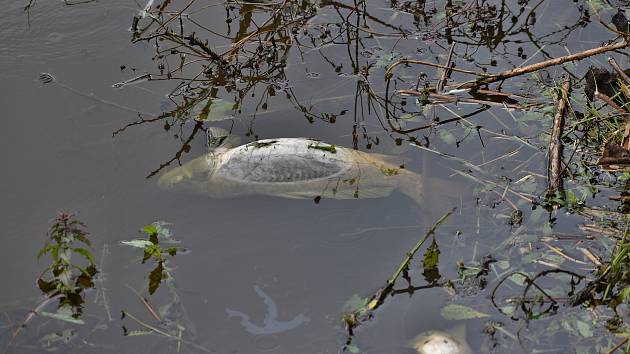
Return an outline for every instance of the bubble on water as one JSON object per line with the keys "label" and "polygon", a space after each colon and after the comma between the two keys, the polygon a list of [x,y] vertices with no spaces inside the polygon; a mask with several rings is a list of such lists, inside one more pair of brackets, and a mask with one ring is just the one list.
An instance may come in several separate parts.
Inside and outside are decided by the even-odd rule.
{"label": "bubble on water", "polygon": [[65,35],[59,32],[50,32],[46,37],[47,41],[53,43],[57,43],[63,40],[65,36]]}

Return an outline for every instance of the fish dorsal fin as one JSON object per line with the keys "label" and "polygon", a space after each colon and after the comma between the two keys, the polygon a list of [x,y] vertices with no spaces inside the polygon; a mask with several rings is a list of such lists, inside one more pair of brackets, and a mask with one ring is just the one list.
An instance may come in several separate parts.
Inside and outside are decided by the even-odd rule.
{"label": "fish dorsal fin", "polygon": [[373,153],[369,152],[371,153],[366,153],[375,160],[379,160],[397,167],[404,166],[410,163],[411,159],[410,158],[396,155],[389,155],[377,153]]}
{"label": "fish dorsal fin", "polygon": [[226,130],[222,128],[216,127],[209,127],[206,132],[207,134],[207,142],[208,150],[212,152],[221,149],[229,149],[234,147],[238,145],[241,141],[240,137],[231,134]]}

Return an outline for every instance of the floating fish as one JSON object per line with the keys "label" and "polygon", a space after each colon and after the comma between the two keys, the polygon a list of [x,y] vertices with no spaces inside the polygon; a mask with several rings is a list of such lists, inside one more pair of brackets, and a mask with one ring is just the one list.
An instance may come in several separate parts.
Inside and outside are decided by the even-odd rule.
{"label": "floating fish", "polygon": [[410,341],[410,346],[416,350],[420,354],[472,354],[473,352],[466,340],[466,332],[464,324],[450,330],[444,331],[432,330],[421,333]]}
{"label": "floating fish", "polygon": [[231,148],[228,144],[221,146],[210,152],[164,174],[158,179],[158,185],[164,189],[179,188],[205,194],[212,197],[221,198],[256,194],[292,198],[313,198],[317,202],[322,198],[344,199],[385,197],[397,189],[419,203],[423,200],[423,180],[421,176],[393,162],[394,157],[379,154],[367,153],[306,138],[279,138],[261,140]]}

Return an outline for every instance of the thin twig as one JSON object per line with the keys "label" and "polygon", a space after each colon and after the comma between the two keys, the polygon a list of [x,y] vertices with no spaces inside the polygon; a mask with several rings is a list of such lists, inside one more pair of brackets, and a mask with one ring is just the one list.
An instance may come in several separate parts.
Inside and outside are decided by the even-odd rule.
{"label": "thin twig", "polygon": [[61,296],[61,294],[57,294],[52,296],[48,296],[38,303],[38,304],[35,308],[31,310],[20,324],[14,331],[6,347],[1,354],[6,354],[14,342],[17,337],[21,332],[36,315],[51,302]]}
{"label": "thin twig", "polygon": [[122,310],[123,317],[128,317],[141,326],[145,328],[158,334],[168,338],[188,345],[207,353],[211,353],[213,352],[204,347],[192,342],[166,332],[142,321],[128,312]]}
{"label": "thin twig", "polygon": [[385,298],[390,294],[397,279],[398,279],[405,269],[408,269],[409,265],[415,254],[429,237],[434,234],[437,228],[454,212],[456,208],[453,208],[442,216],[427,232],[422,238],[418,240],[412,249],[407,253],[395,272],[387,281],[386,286],[375,293],[367,305],[367,310],[374,310],[382,304]]}
{"label": "thin twig", "polygon": [[571,62],[581,60],[596,55],[628,47],[628,43],[624,39],[623,41],[590,49],[585,51],[540,62],[526,66],[508,70],[492,75],[486,75],[478,80],[459,84],[452,84],[447,87],[468,88],[473,88],[508,79],[514,77],[533,72],[549,67],[563,64],[567,62]]}
{"label": "thin twig", "polygon": [[630,84],[630,78],[620,67],[612,57],[609,57],[608,60],[609,63],[621,78],[628,84]]}
{"label": "thin twig", "polygon": [[607,353],[607,354],[611,354],[613,353],[619,349],[629,341],[629,339],[630,338],[626,337],[619,343],[614,347],[610,349]]}
{"label": "thin twig", "polygon": [[564,82],[560,91],[560,96],[556,108],[556,114],[553,121],[553,128],[549,146],[548,175],[548,191],[561,190],[563,187],[563,181],[561,177],[562,168],[563,145],[561,140],[565,121],[564,118],[568,104],[569,95],[571,87],[571,80],[570,76],[566,75]]}
{"label": "thin twig", "polygon": [[443,69],[441,77],[436,86],[436,91],[437,93],[441,93],[443,89],[448,77],[449,77],[451,70],[453,66],[452,59],[453,52],[455,47],[455,42],[452,42],[447,57],[447,59],[446,64],[447,68]]}

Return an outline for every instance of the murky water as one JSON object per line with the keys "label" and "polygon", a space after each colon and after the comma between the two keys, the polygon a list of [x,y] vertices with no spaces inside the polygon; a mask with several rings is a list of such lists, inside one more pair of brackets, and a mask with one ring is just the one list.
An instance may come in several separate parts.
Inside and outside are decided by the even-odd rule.
{"label": "murky water", "polygon": [[[282,45],[286,67],[275,80],[261,79],[252,90],[244,90],[247,81],[229,90],[217,84],[217,96],[230,102],[240,98],[233,120],[204,123],[227,128],[247,142],[256,138],[307,137],[361,150],[405,157],[405,167],[426,176],[426,201],[420,205],[399,192],[380,199],[334,200],[296,200],[261,196],[221,199],[157,189],[156,176],[146,178],[188,144],[180,159],[183,163],[208,151],[204,131],[186,143],[196,123],[192,120],[164,129],[165,120],[134,125],[112,138],[112,133],[130,123],[174,109],[181,97],[167,98],[182,80],[145,81],[115,89],[111,86],[148,72],[158,76],[163,58],[156,58],[155,40],[132,43],[130,28],[139,9],[135,2],[113,1],[73,5],[39,0],[27,16],[22,1],[4,5],[0,23],[0,64],[3,68],[0,101],[4,114],[1,137],[3,159],[0,250],[2,327],[0,343],[8,343],[12,327],[39,301],[35,281],[49,260],[35,256],[44,243],[50,220],[60,211],[73,211],[88,225],[102,277],[96,289],[85,294],[84,325],[68,325],[38,316],[18,337],[10,353],[31,353],[53,348],[65,353],[154,352],[281,353],[338,353],[348,338],[340,318],[345,304],[353,295],[368,296],[385,284],[406,253],[440,216],[453,207],[459,208],[437,231],[442,279],[457,279],[457,261],[474,264],[489,254],[501,262],[491,270],[486,290],[465,289],[453,295],[438,287],[390,297],[372,319],[357,329],[352,344],[366,353],[412,353],[406,342],[424,330],[447,329],[465,321],[469,342],[476,352],[530,352],[535,349],[567,353],[578,347],[572,333],[560,331],[554,340],[535,336],[555,318],[531,322],[529,328],[500,314],[488,301],[489,291],[507,269],[529,263],[519,257],[545,247],[537,242],[545,216],[531,210],[531,204],[514,194],[501,201],[503,191],[479,193],[479,184],[457,173],[468,168],[459,161],[409,145],[411,137],[432,149],[479,165],[496,182],[509,177],[525,196],[539,195],[545,186],[547,122],[526,119],[526,112],[493,108],[460,122],[404,135],[395,133],[387,124],[383,107],[366,94],[366,80],[375,94],[385,97],[385,68],[400,57],[444,63],[451,40],[455,42],[458,68],[495,72],[598,46],[612,36],[591,17],[587,2],[559,1],[494,1],[479,29],[469,31],[473,18],[453,17],[460,27],[442,19],[450,1],[323,3],[315,13],[302,9],[297,36]],[[140,236],[138,229],[157,220],[166,220],[189,253],[176,256],[169,264],[180,299],[184,344],[158,336],[123,336],[123,330],[147,330],[128,318],[120,320],[121,309],[159,328],[134,292],[145,289],[151,266],[140,264],[142,252],[119,243]],[[194,3],[188,10],[192,19],[223,36],[242,38],[256,27],[244,20],[252,10],[254,22],[261,27],[269,14],[253,5],[215,3]],[[476,111],[479,105],[452,104],[425,110],[425,118],[403,122],[406,129]],[[436,81],[440,70],[425,66],[400,66],[389,90],[412,88],[421,71]],[[563,69],[553,66],[544,74],[504,84],[511,93],[539,93],[538,81],[550,83]],[[448,303],[465,304],[490,315],[486,318],[461,321],[444,320],[439,310]],[[219,53],[229,50],[231,41],[186,22],[187,26]],[[574,234],[580,218],[559,214],[553,234]],[[420,253],[410,266],[414,286],[425,285]],[[149,300],[157,309],[173,300],[164,284]],[[603,55],[567,67],[581,77],[589,65],[604,65]],[[487,320],[502,322],[504,331],[491,338],[482,332]],[[77,336],[53,342],[42,337],[73,327]],[[513,207],[525,211],[523,226],[507,223]],[[615,342],[602,326],[577,344],[597,336]],[[191,78],[201,67],[193,64],[176,74]],[[46,84],[38,79],[41,73],[51,73],[56,81]],[[534,240],[515,245],[508,243],[516,236]],[[579,309],[566,308],[561,316],[580,315]],[[465,74],[453,73],[452,82],[470,79]],[[180,10],[189,2],[176,1],[168,8]],[[174,53],[166,70],[179,64]],[[627,67],[628,56],[613,54]],[[577,264],[577,269],[586,272],[593,266]],[[521,331],[523,345],[511,338]],[[163,39],[160,50],[174,45]],[[406,98],[407,106],[415,106],[414,98]],[[612,9],[601,10],[608,17]]]}

